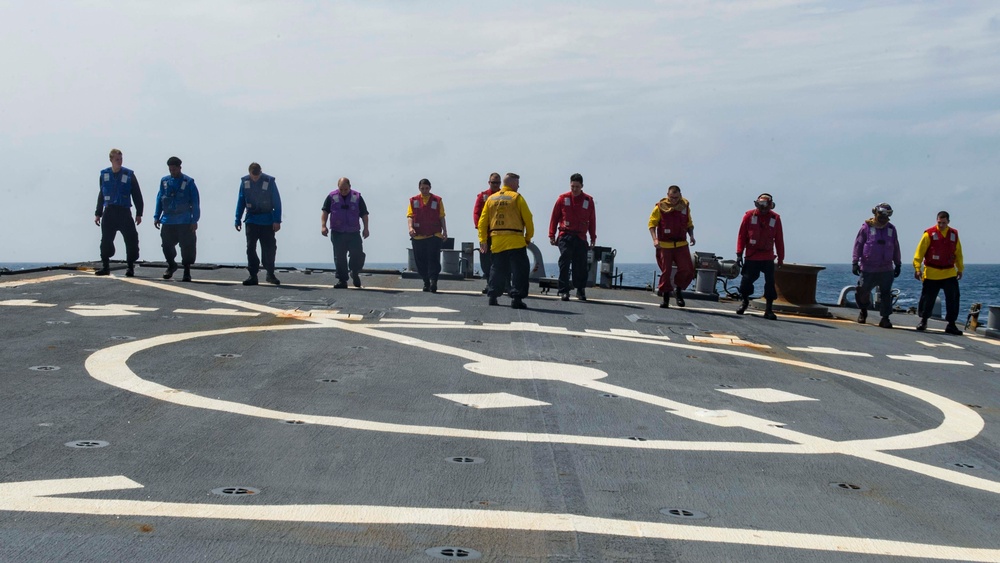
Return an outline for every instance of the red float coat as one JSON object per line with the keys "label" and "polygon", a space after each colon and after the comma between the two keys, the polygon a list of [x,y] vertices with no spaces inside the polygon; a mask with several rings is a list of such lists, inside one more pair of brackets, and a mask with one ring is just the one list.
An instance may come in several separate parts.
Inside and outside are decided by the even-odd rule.
{"label": "red float coat", "polygon": [[558,229],[560,236],[567,234],[575,235],[586,242],[588,233],[592,242],[596,239],[596,215],[594,201],[590,195],[581,192],[579,196],[575,196],[569,191],[559,196],[553,208],[549,228],[549,238],[555,238]]}
{"label": "red float coat", "polygon": [[419,194],[410,198],[410,207],[412,211],[413,227],[417,237],[428,237],[441,233],[442,229],[441,218],[442,202],[442,198],[433,194],[429,194],[429,201],[425,204],[422,200],[423,196]]}
{"label": "red float coat", "polygon": [[783,231],[779,215],[770,210],[761,212],[755,208],[746,212],[742,220],[737,240],[736,252],[739,256],[745,253],[747,260],[773,260],[776,256],[779,263],[784,261]]}

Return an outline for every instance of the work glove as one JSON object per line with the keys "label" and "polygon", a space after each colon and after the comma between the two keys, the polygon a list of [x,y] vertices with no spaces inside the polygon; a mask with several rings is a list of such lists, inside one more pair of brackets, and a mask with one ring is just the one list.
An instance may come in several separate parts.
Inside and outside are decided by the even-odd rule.
{"label": "work glove", "polygon": [[738,254],[736,260],[736,266],[741,269],[742,269],[743,265],[743,259],[742,255]]}
{"label": "work glove", "polygon": [[897,264],[895,267],[894,272],[893,271],[894,278],[898,278],[901,273],[901,264]]}
{"label": "work glove", "polygon": [[854,262],[853,264],[852,262],[852,274],[856,276],[860,276],[861,272],[860,266],[858,262]]}

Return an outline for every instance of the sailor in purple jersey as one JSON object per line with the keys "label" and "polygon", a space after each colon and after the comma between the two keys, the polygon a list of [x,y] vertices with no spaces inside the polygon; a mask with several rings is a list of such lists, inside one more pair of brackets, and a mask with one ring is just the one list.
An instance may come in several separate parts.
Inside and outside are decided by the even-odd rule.
{"label": "sailor in purple jersey", "polygon": [[367,207],[360,193],[351,189],[351,182],[347,177],[338,179],[338,189],[330,192],[323,204],[321,218],[321,232],[323,236],[329,236],[333,245],[336,274],[338,282],[334,287],[338,289],[347,288],[348,274],[352,279],[354,287],[361,288],[360,274],[365,262],[362,239],[369,237],[369,224]]}
{"label": "sailor in purple jersey", "polygon": [[896,228],[889,221],[893,211],[889,204],[882,202],[872,209],[873,217],[866,220],[859,230],[853,247],[852,272],[859,276],[855,298],[860,311],[858,318],[859,323],[864,324],[871,304],[871,290],[877,286],[880,294],[880,318],[879,326],[883,328],[893,328],[889,318],[892,311],[892,298],[891,291],[894,278],[900,276],[901,266],[901,255]]}

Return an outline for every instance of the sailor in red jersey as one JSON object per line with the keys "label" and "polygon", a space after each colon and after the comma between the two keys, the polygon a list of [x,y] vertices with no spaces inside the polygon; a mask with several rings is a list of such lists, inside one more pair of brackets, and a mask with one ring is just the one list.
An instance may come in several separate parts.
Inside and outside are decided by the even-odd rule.
{"label": "sailor in red jersey", "polygon": [[[742,220],[738,235],[736,248],[737,264],[742,267],[742,276],[739,291],[742,301],[736,312],[741,315],[747,310],[755,281],[763,274],[765,279],[764,292],[766,303],[764,318],[772,320],[778,319],[772,309],[772,304],[777,295],[774,283],[774,270],[782,266],[784,259],[783,231],[779,215],[773,212],[775,205],[771,194],[761,193],[755,201],[755,208],[746,212]],[[744,250],[747,258],[744,264]],[[777,258],[777,264],[773,261]]]}
{"label": "sailor in red jersey", "polygon": [[[486,202],[490,196],[500,191],[501,185],[501,177],[497,172],[493,172],[489,177],[488,184],[488,189],[478,193],[476,199],[473,210],[474,225],[478,231],[478,225]],[[492,261],[492,252],[488,239],[485,251],[481,251],[480,256],[480,261],[483,279],[487,281],[487,287],[483,289],[482,293],[486,294],[488,290],[488,283]]]}
{"label": "sailor in red jersey", "polygon": [[923,234],[914,255],[913,264],[916,279],[922,280],[923,284],[918,306],[918,313],[921,318],[916,328],[919,332],[925,330],[939,291],[943,289],[945,294],[947,325],[944,332],[961,336],[962,332],[955,324],[959,311],[960,294],[958,281],[963,277],[964,263],[961,242],[956,229],[949,227],[951,217],[947,211],[940,211],[937,215],[936,225],[926,230]]}
{"label": "sailor in red jersey", "polygon": [[[570,191],[561,194],[555,202],[550,220],[549,231],[549,243],[559,248],[560,256],[558,261],[559,271],[559,281],[558,292],[562,301],[568,301],[570,290],[570,269],[572,269],[572,285],[576,290],[576,295],[579,300],[586,301],[585,287],[587,282],[588,270],[587,260],[588,250],[596,244],[596,217],[594,201],[591,196],[583,192],[583,179],[581,174],[576,173],[570,176]],[[589,234],[590,240],[589,247],[586,240]]]}

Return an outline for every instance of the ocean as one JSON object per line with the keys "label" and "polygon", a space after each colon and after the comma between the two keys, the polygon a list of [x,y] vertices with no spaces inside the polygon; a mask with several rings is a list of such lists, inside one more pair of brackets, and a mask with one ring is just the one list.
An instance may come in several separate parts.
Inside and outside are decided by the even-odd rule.
{"label": "ocean", "polygon": [[[1000,264],[967,264],[961,282],[961,311],[966,311],[974,303],[981,303],[984,308],[991,305],[1000,305]],[[820,304],[836,304],[843,287],[855,286],[857,278],[851,272],[851,264],[825,264],[818,276],[816,296]],[[659,270],[654,263],[624,263],[615,265],[617,275],[621,275],[621,286],[641,288],[653,285]],[[893,286],[901,291],[896,306],[904,309],[916,307],[922,283],[912,278],[912,267],[906,263],[900,276]],[[0,267],[12,270],[39,268],[59,265],[54,263],[0,263]],[[399,270],[405,269],[406,263],[368,263],[365,268]],[[305,264],[280,264],[279,267],[316,268],[332,268],[332,263],[309,263]],[[546,263],[545,267],[548,277],[558,276],[558,265]],[[734,292],[738,284],[738,279],[728,281],[728,288]],[[754,287],[759,294],[762,289],[762,280]],[[718,286],[721,292],[721,281]]]}

